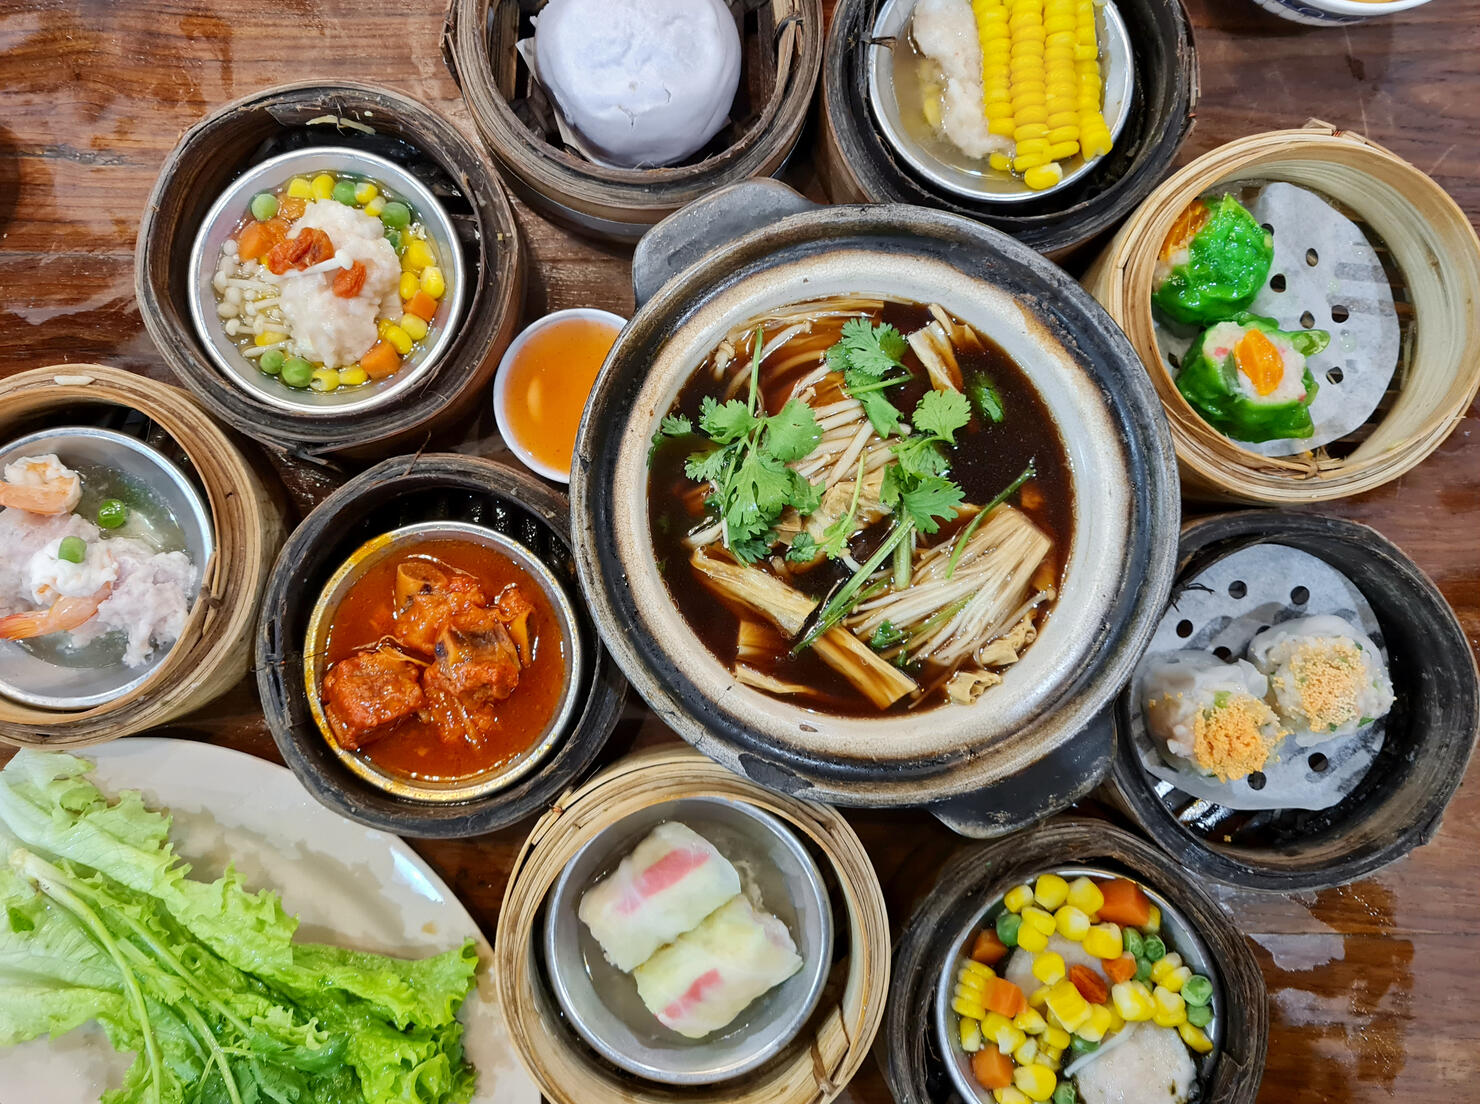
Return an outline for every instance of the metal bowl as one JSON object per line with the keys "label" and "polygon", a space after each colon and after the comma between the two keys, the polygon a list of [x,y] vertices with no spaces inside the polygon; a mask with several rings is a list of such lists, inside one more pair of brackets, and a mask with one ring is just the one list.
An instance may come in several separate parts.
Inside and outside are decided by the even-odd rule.
{"label": "metal bowl", "polygon": [[[195,585],[203,578],[215,549],[212,517],[201,493],[185,473],[152,447],[126,434],[91,426],[49,428],[18,439],[0,449],[0,468],[24,456],[52,453],[71,468],[108,468],[136,495],[168,515],[184,536],[184,548],[196,569]],[[0,640],[0,694],[40,709],[79,710],[109,703],[145,684],[173,648],[157,648],[141,668],[128,668],[120,662],[98,667],[69,666],[34,654],[25,644]],[[81,472],[86,493],[87,470]]]}
{"label": "metal bowl", "polygon": [[[1125,878],[1126,874],[1100,867],[1070,866],[1045,868],[994,890],[987,904],[951,937],[958,951],[948,957],[935,986],[934,1023],[937,1050],[956,1089],[964,1100],[987,1104],[994,1104],[992,1093],[978,1085],[971,1072],[970,1055],[961,1048],[957,1026],[958,1017],[951,1007],[957,973],[968,958],[965,952],[986,917],[1001,910],[1004,895],[1013,885],[1033,882],[1040,873],[1056,873],[1069,881],[1081,875],[1104,879]],[[1213,1065],[1221,1049],[1224,991],[1214,959],[1203,939],[1167,899],[1139,879],[1133,879],[1160,910],[1163,936],[1169,951],[1176,951],[1194,972],[1208,977],[1214,986],[1211,1004],[1216,1014],[1204,1030],[1215,1047],[1205,1056],[1193,1055],[1200,1082],[1208,1083]]]}
{"label": "metal bowl", "polygon": [[[564,588],[547,566],[525,547],[502,533],[478,525],[452,521],[430,521],[395,529],[362,544],[327,581],[314,606],[306,630],[303,653],[303,676],[309,708],[318,729],[334,754],[350,771],[376,787],[395,796],[427,802],[458,802],[480,797],[509,786],[535,769],[563,737],[577,708],[586,662],[577,625],[578,619]],[[565,674],[559,705],[546,726],[525,754],[491,770],[453,781],[441,782],[411,778],[382,769],[365,757],[342,748],[333,737],[321,704],[320,690],[327,667],[328,646],[334,614],[352,586],[372,568],[391,555],[430,541],[458,540],[479,544],[511,559],[537,583],[556,615],[566,659]]]}
{"label": "metal bowl", "polygon": [[[1033,191],[1017,177],[990,169],[983,160],[969,157],[922,124],[912,125],[905,120],[921,113],[913,101],[903,104],[896,83],[899,68],[907,63],[898,51],[909,42],[915,0],[887,0],[874,22],[868,57],[868,94],[873,113],[889,144],[916,172],[938,186],[967,198],[1003,204],[1017,204],[1041,199],[1071,186],[1094,168],[1100,159],[1074,158],[1065,164],[1063,178],[1050,188]],[[1113,1],[1098,5],[1097,25],[1105,56],[1103,116],[1114,140],[1118,139],[1130,114],[1133,98],[1134,74],[1130,34]]]}
{"label": "metal bowl", "polygon": [[[599,832],[570,860],[546,901],[543,938],[546,972],[562,1011],[580,1036],[610,1062],[643,1078],[674,1085],[709,1084],[737,1077],[758,1067],[784,1049],[808,1021],[820,998],[832,961],[832,914],[828,893],[816,864],[794,833],[773,816],[744,802],[715,797],[694,797],[655,804]],[[611,965],[577,914],[580,895],[617,865],[648,832],[664,821],[681,821],[709,840],[739,868],[748,896],[785,923],[805,964],[799,972],[750,1004],[725,1031],[698,1040],[688,1039],[662,1026],[642,1004],[632,978]]]}
{"label": "metal bowl", "polygon": [[[275,156],[252,167],[236,179],[210,208],[196,235],[189,259],[191,318],[199,336],[219,371],[257,400],[280,409],[324,415],[347,415],[387,404],[423,381],[454,337],[461,316],[465,289],[465,264],[452,221],[430,190],[414,174],[386,158],[351,148],[315,147]],[[242,354],[216,315],[216,300],[211,283],[223,243],[230,237],[254,194],[275,189],[294,176],[327,172],[358,173],[385,185],[410,204],[435,247],[445,274],[447,289],[437,311],[431,341],[394,375],[356,387],[326,392],[293,389],[261,371]]]}

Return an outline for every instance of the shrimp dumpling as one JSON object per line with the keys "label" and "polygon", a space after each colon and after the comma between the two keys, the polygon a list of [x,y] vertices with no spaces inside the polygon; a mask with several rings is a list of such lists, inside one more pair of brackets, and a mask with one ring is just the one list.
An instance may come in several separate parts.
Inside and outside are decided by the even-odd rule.
{"label": "shrimp dumpling", "polygon": [[1207,652],[1183,649],[1152,661],[1142,681],[1143,711],[1149,733],[1173,765],[1187,764],[1226,783],[1263,769],[1285,731],[1267,701],[1268,679],[1245,659],[1227,663]]}
{"label": "shrimp dumpling", "polygon": [[1391,681],[1381,653],[1366,635],[1344,619],[1330,614],[1284,621],[1257,634],[1249,644],[1249,658],[1268,679],[1274,708],[1302,747],[1355,732],[1388,713],[1394,701]]}

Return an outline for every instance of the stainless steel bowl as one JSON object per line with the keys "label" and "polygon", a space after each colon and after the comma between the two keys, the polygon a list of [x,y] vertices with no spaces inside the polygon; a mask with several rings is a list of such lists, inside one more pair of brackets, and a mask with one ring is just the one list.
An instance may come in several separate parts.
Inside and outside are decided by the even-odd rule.
{"label": "stainless steel bowl", "polygon": [[[773,816],[747,803],[716,797],[695,797],[655,804],[598,833],[570,861],[546,900],[543,938],[546,971],[560,1007],[576,1031],[605,1058],[633,1074],[670,1085],[697,1085],[723,1081],[751,1071],[783,1050],[808,1021],[820,998],[832,962],[832,914],[827,891],[817,866],[795,834]],[[701,1040],[688,1039],[666,1028],[643,1007],[632,978],[611,965],[576,913],[581,895],[607,873],[650,831],[664,821],[681,821],[715,845],[740,870],[747,893],[758,892],[761,906],[787,924],[804,964],[802,970],[749,1005],[728,1028]]]}
{"label": "stainless steel bowl", "polygon": [[[313,607],[306,632],[303,653],[304,684],[310,712],[329,747],[346,767],[368,782],[396,796],[428,802],[461,802],[503,789],[534,770],[562,738],[576,711],[584,676],[585,657],[577,627],[577,618],[565,589],[550,569],[525,547],[499,532],[469,523],[434,520],[402,527],[377,537],[360,546],[328,580]],[[327,653],[334,614],[351,587],[373,567],[391,555],[430,541],[460,540],[476,543],[508,557],[536,581],[556,616],[565,657],[565,675],[559,704],[547,725],[522,757],[474,776],[448,782],[414,779],[382,769],[368,759],[341,747],[332,736],[319,693],[328,665]]]}
{"label": "stainless steel bowl", "polygon": [[[1005,893],[1015,884],[1032,883],[1041,873],[1056,873],[1068,880],[1081,876],[1109,879],[1127,877],[1122,873],[1099,867],[1070,866],[1047,868],[1002,886],[968,923],[951,936],[958,952],[950,956],[937,982],[934,1010],[934,1027],[938,1049],[954,1086],[963,1099],[981,1104],[994,1104],[992,1093],[978,1085],[971,1072],[969,1055],[961,1047],[957,1025],[959,1017],[951,1007],[956,975],[968,957],[965,952],[986,917],[1000,910]],[[1154,904],[1160,909],[1163,937],[1170,951],[1176,951],[1194,972],[1208,977],[1213,983],[1212,1007],[1216,1013],[1205,1030],[1215,1048],[1205,1056],[1193,1056],[1201,1082],[1207,1083],[1212,1063],[1221,1051],[1223,1017],[1218,1014],[1224,999],[1220,977],[1206,944],[1175,907],[1163,896],[1139,880],[1135,879]]]}
{"label": "stainless steel bowl", "polygon": [[[211,514],[200,491],[180,469],[153,448],[131,436],[105,429],[81,426],[52,428],[22,437],[0,449],[0,468],[24,456],[52,453],[70,467],[110,469],[137,497],[145,499],[180,528],[185,548],[195,568],[195,586],[203,579],[215,548]],[[141,668],[128,668],[120,662],[100,667],[70,666],[33,654],[26,644],[0,640],[0,694],[40,709],[79,710],[109,703],[145,684],[172,649],[158,647]],[[86,494],[87,471],[81,473]]]}
{"label": "stainless steel bowl", "polygon": [[[887,0],[874,22],[867,62],[868,94],[873,113],[889,144],[915,171],[933,183],[965,198],[1011,205],[1038,200],[1065,189],[1093,169],[1100,159],[1085,160],[1077,157],[1065,163],[1063,179],[1048,189],[1033,191],[1019,178],[990,169],[984,160],[972,159],[929,129],[921,118],[916,126],[913,116],[921,114],[911,95],[903,103],[896,82],[904,51],[908,51],[915,0]],[[1104,93],[1103,116],[1114,140],[1118,138],[1129,116],[1133,97],[1134,69],[1129,31],[1112,1],[1097,6],[1097,25],[1104,56]]]}
{"label": "stainless steel bowl", "polygon": [[[241,174],[213,204],[198,231],[190,254],[191,292],[189,302],[193,325],[219,371],[256,399],[277,408],[320,415],[346,415],[384,405],[422,382],[454,338],[464,303],[465,265],[451,219],[431,192],[417,177],[390,160],[352,148],[314,147],[272,157]],[[211,281],[223,246],[242,217],[255,193],[273,190],[293,177],[323,172],[348,172],[363,175],[390,188],[412,207],[436,250],[448,285],[438,308],[431,341],[393,376],[357,387],[325,392],[292,389],[262,372],[242,354],[219,320]]]}

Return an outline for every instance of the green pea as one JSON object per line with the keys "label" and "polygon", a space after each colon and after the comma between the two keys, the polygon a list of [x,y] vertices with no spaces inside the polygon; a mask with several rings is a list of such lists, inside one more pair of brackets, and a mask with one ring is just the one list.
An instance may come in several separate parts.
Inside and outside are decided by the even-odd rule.
{"label": "green pea", "polygon": [[1206,1027],[1213,1018],[1213,1010],[1210,1005],[1193,1005],[1189,1004],[1186,1009],[1187,1021],[1196,1027],[1201,1028]]}
{"label": "green pea", "polygon": [[279,200],[269,192],[255,194],[250,202],[250,209],[254,218],[260,221],[265,221],[275,217],[279,208]]}
{"label": "green pea", "polygon": [[999,939],[1005,946],[1014,947],[1018,946],[1018,934],[1022,921],[1019,915],[1004,911],[996,918],[995,929]]}
{"label": "green pea", "polygon": [[1151,975],[1152,964],[1150,960],[1144,957],[1138,957],[1136,960],[1137,967],[1135,975],[1135,979],[1144,983],[1149,982]]}
{"label": "green pea", "polygon": [[56,557],[61,560],[73,563],[81,563],[85,561],[87,553],[87,547],[84,540],[76,536],[67,536],[60,541]]}
{"label": "green pea", "polygon": [[342,204],[351,206],[355,204],[355,186],[353,182],[348,180],[339,180],[334,186],[332,192],[332,198]]}
{"label": "green pea", "polygon": [[1138,930],[1128,927],[1123,930],[1123,946],[1125,952],[1137,957],[1143,955],[1143,938]]}
{"label": "green pea", "polygon": [[399,201],[392,200],[386,203],[381,212],[380,217],[385,226],[392,229],[402,229],[410,225],[411,217],[411,211],[407,205]]}
{"label": "green pea", "polygon": [[1055,1088],[1051,1097],[1052,1104],[1076,1104],[1077,1094],[1073,1084],[1067,1081],[1060,1081]]}
{"label": "green pea", "polygon": [[260,370],[269,375],[277,375],[282,371],[286,358],[284,353],[279,349],[269,349],[260,356],[258,360]]}
{"label": "green pea", "polygon": [[295,356],[286,359],[281,368],[281,380],[290,387],[299,388],[307,388],[313,380],[313,366],[305,359]]}
{"label": "green pea", "polygon": [[97,513],[97,524],[104,529],[115,529],[124,525],[128,518],[128,508],[125,503],[117,499],[110,498],[105,500],[99,505]]}
{"label": "green pea", "polygon": [[1213,988],[1210,979],[1202,975],[1193,975],[1184,982],[1181,993],[1187,1005],[1202,1006],[1207,1005],[1211,1000]]}
{"label": "green pea", "polygon": [[1091,1053],[1098,1049],[1100,1044],[1083,1038],[1077,1035],[1071,1036],[1071,1048],[1074,1053],[1079,1054],[1084,1054]]}
{"label": "green pea", "polygon": [[1167,953],[1165,945],[1162,939],[1156,936],[1149,936],[1143,940],[1143,953],[1146,959],[1152,962],[1160,961]]}
{"label": "green pea", "polygon": [[405,237],[400,230],[392,229],[387,231],[386,238],[390,243],[398,256],[404,253],[405,247]]}

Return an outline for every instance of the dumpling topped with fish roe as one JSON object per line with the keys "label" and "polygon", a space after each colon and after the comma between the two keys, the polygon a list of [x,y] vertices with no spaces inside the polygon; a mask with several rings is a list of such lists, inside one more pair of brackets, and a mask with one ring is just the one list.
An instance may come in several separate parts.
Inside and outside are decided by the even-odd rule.
{"label": "dumpling topped with fish roe", "polygon": [[1249,655],[1255,666],[1268,677],[1273,704],[1302,747],[1360,730],[1388,712],[1395,700],[1386,664],[1372,640],[1344,619],[1333,614],[1293,619],[1259,632],[1249,644]]}

